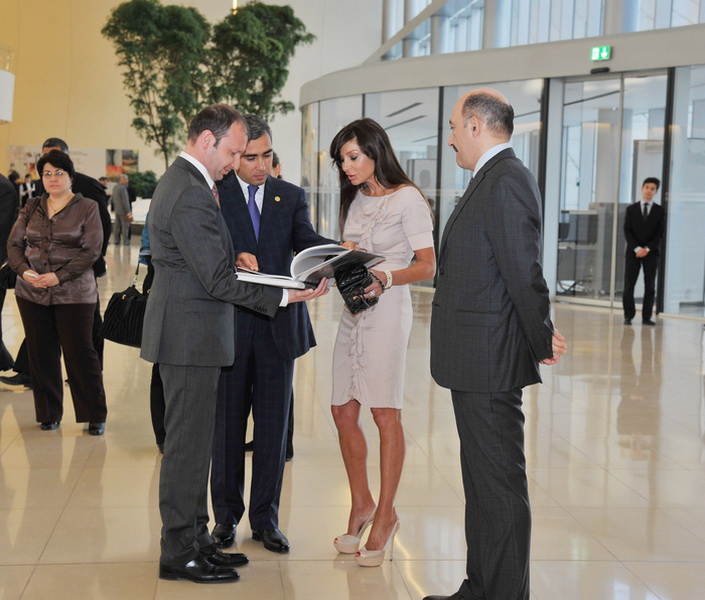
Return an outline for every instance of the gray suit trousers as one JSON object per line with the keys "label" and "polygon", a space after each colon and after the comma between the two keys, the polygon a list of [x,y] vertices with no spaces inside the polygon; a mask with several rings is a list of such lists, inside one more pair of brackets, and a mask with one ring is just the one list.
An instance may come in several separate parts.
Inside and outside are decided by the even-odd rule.
{"label": "gray suit trousers", "polygon": [[466,501],[465,524],[467,547],[467,577],[459,590],[463,600],[529,600],[529,563],[531,520],[524,452],[524,417],[521,407],[522,390],[518,388],[509,392],[475,393],[452,390],[452,398],[461,447],[461,468]]}
{"label": "gray suit trousers", "polygon": [[161,539],[161,563],[170,566],[182,566],[197,556],[199,548],[214,543],[207,529],[208,518],[207,485],[212,450],[218,383],[222,367],[200,367],[160,364],[159,369],[164,388],[166,437],[160,477],[160,511],[163,525]]}

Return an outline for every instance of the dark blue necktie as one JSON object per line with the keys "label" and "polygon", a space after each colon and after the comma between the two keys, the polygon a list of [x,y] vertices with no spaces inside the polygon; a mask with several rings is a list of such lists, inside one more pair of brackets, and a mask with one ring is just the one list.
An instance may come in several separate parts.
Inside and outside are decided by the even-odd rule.
{"label": "dark blue necktie", "polygon": [[646,221],[648,217],[649,211],[649,207],[647,203],[643,203],[643,219]]}
{"label": "dark blue necktie", "polygon": [[252,222],[254,229],[256,239],[258,239],[260,226],[260,212],[255,199],[256,194],[258,190],[258,186],[248,185],[249,198],[248,201],[248,209]]}

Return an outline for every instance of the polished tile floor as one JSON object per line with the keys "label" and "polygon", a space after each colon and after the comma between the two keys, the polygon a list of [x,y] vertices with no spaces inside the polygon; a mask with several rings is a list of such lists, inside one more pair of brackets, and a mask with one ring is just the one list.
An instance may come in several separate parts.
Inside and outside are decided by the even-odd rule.
{"label": "polished tile floor", "polygon": [[[416,317],[409,350],[404,415],[408,452],[397,503],[402,522],[391,561],[376,569],[357,568],[355,562],[337,555],[330,541],[346,528],[348,493],[329,408],[331,350],[341,303],[334,293],[310,306],[319,346],[298,362],[295,378],[296,400],[295,459],[286,466],[280,525],[293,544],[290,555],[273,555],[251,540],[247,522],[239,527],[237,549],[252,557],[239,582],[218,587],[157,580],[159,529],[157,487],[160,456],[152,438],[148,404],[149,365],[139,359],[137,350],[106,343],[105,378],[110,412],[105,436],[95,439],[73,422],[70,401],[60,431],[41,432],[34,421],[31,392],[0,385],[0,598],[4,600],[150,599],[197,599],[214,596],[264,600],[418,600],[428,593],[454,592],[464,573],[463,498],[458,459],[458,445],[448,392],[431,382],[428,365],[429,292],[415,292]],[[662,319],[655,328],[623,326],[619,312],[556,305],[555,321],[570,343],[570,352],[556,368],[544,368],[544,384],[525,390],[526,444],[534,519],[532,577],[532,600],[697,600],[705,597],[705,339],[701,322]],[[110,275],[100,281],[104,305],[112,291],[126,287],[136,263],[137,241],[130,248],[109,247]],[[12,352],[23,337],[13,296],[9,294],[2,313],[4,339]],[[370,466],[375,481],[377,440],[371,419],[365,417],[372,451]]]}

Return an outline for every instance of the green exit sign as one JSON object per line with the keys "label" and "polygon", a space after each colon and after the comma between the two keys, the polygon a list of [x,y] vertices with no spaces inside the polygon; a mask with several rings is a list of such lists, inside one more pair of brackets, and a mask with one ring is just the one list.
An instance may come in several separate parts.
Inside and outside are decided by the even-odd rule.
{"label": "green exit sign", "polygon": [[600,46],[591,48],[591,61],[602,61],[611,59],[611,46]]}

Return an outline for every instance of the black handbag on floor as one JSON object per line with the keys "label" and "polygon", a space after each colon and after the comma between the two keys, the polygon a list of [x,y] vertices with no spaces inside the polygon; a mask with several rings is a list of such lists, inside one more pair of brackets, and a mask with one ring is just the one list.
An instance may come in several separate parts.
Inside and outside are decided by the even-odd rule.
{"label": "black handbag on floor", "polygon": [[336,269],[334,274],[337,287],[345,303],[352,314],[356,314],[371,307],[379,301],[379,297],[364,298],[364,289],[372,284],[373,280],[366,266],[361,264],[354,265],[346,265]]}
{"label": "black handbag on floor", "polygon": [[142,335],[143,325],[148,293],[141,293],[136,286],[139,264],[132,285],[123,291],[113,294],[108,304],[103,317],[103,323],[100,333],[104,338],[119,344],[140,348]]}

